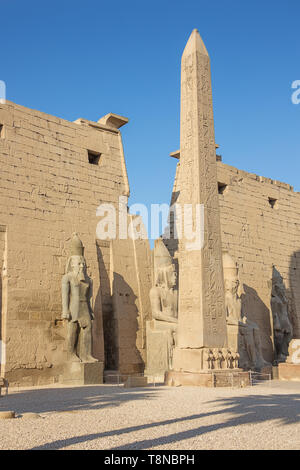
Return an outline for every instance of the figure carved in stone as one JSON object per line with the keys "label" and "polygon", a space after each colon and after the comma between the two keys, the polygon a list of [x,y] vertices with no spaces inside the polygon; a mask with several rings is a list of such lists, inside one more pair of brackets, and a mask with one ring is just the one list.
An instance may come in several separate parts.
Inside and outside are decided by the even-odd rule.
{"label": "figure carved in stone", "polygon": [[246,313],[242,311],[242,302],[238,292],[239,288],[239,284],[238,268],[229,254],[224,251],[223,256],[224,282],[225,290],[225,298],[226,318],[229,343],[232,342],[233,335],[231,331],[235,331],[236,339],[235,345],[228,344],[236,350],[239,349],[235,346],[244,343],[244,348],[239,351],[240,367],[258,370],[270,364],[264,360],[262,353],[262,349],[259,328],[257,324],[248,319]]}
{"label": "figure carved in stone", "polygon": [[162,240],[160,239],[156,241],[155,254],[155,284],[150,291],[150,298],[152,313],[152,319],[156,321],[155,326],[155,330],[158,331],[162,330],[167,332],[167,343],[169,365],[169,369],[172,369],[173,351],[176,344],[176,335],[178,319],[178,292],[176,288],[176,271],[171,257]]}
{"label": "figure carved in stone", "polygon": [[217,348],[213,349],[213,351],[215,359],[215,364],[217,369],[222,369],[223,357],[222,351]]}
{"label": "figure carved in stone", "polygon": [[214,350],[210,350],[209,355],[210,355],[211,365],[211,369],[215,369],[216,367],[216,358],[213,351]]}
{"label": "figure carved in stone", "polygon": [[205,367],[205,368],[210,369],[211,369],[211,361],[210,354],[208,350],[207,350],[205,351],[204,352],[204,356],[203,356]]}
{"label": "figure carved in stone", "polygon": [[239,367],[239,363],[240,355],[238,352],[234,354],[233,361],[233,366],[234,368],[238,368]]}
{"label": "figure carved in stone", "polygon": [[238,364],[239,354],[231,351],[230,349],[224,348],[221,349],[217,348],[211,349],[205,349],[203,354],[204,363],[207,369],[209,370],[234,369],[238,368]]}
{"label": "figure carved in stone", "polygon": [[277,364],[281,362],[285,362],[289,352],[289,344],[293,336],[293,330],[292,325],[289,319],[288,310],[288,301],[286,297],[286,291],[282,277],[276,268],[273,265],[272,278],[271,307],[272,311],[273,321],[274,339],[276,356],[274,364]]}
{"label": "figure carved in stone", "polygon": [[[86,262],[83,254],[84,250],[82,243],[77,234],[74,232],[71,243],[71,255],[68,260],[66,266],[66,273],[62,279],[62,318],[68,322],[67,327],[67,342],[68,360],[72,362],[99,362],[92,355],[92,321],[94,317],[91,305],[92,287],[92,282],[86,272]],[[80,352],[78,357],[77,348],[80,337]]]}

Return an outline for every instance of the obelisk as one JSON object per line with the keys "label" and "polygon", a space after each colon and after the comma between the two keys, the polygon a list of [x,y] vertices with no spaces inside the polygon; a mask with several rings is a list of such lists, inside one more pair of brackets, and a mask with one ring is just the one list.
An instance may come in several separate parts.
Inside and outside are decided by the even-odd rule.
{"label": "obelisk", "polygon": [[193,222],[185,221],[183,223],[192,225],[194,230],[200,228],[195,216],[197,205],[203,205],[204,212],[202,221],[204,233],[202,246],[192,246],[185,236],[179,241],[179,302],[177,346],[174,352],[174,370],[181,371],[200,372],[204,367],[203,356],[205,348],[227,348],[226,318],[225,313],[220,219],[218,195],[217,174],[210,65],[209,55],[197,29],[194,29],[183,52],[181,67],[181,113],[180,136],[180,189],[179,201],[183,213],[185,205],[193,205]]}

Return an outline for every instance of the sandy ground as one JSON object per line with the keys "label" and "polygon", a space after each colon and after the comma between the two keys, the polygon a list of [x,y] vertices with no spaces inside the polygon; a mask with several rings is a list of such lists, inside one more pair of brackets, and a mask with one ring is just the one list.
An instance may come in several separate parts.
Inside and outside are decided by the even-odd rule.
{"label": "sandy ground", "polygon": [[[205,449],[300,449],[300,382],[280,382],[274,381],[243,389],[178,387],[149,386],[145,388],[125,389],[116,385],[88,386],[70,388],[63,386],[42,387],[33,389],[11,389],[8,397],[2,396],[0,400],[0,411],[13,410],[18,414],[16,419],[0,420],[0,449],[103,449],[107,450],[126,449],[186,450]],[[38,417],[28,414],[38,412]]]}

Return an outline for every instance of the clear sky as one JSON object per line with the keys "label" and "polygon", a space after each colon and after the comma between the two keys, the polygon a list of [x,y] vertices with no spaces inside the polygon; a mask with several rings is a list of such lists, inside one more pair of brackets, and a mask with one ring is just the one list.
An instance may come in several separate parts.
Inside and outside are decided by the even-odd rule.
{"label": "clear sky", "polygon": [[8,99],[19,104],[73,121],[80,117],[96,121],[105,114],[112,112],[126,116],[131,120],[122,130],[126,161],[131,191],[130,203],[169,203],[176,164],[168,155],[179,148],[180,74],[181,54],[192,30],[197,27],[211,56],[216,141],[224,162],[242,169],[290,183],[300,192],[300,105],[291,104],[292,82],[300,79],[300,0],[204,0],[129,0],[125,1],[91,0],[53,0],[49,2],[41,0],[0,0],[0,37],[1,43],[0,79],[6,82]]}

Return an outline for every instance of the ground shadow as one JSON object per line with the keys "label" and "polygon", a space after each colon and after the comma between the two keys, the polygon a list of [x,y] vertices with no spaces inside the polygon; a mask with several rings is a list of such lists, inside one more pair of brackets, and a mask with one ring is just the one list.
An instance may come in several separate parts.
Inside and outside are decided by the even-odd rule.
{"label": "ground shadow", "polygon": [[[120,446],[111,448],[109,450],[149,449],[158,446],[168,445],[176,442],[180,442],[191,438],[195,438],[221,429],[227,429],[246,424],[253,424],[262,423],[268,421],[275,421],[278,426],[278,420],[281,425],[286,425],[300,422],[300,394],[276,395],[271,395],[252,395],[248,396],[224,398],[212,401],[210,403],[222,408],[211,412],[191,415],[176,419],[171,419],[148,424],[129,427],[98,433],[79,436],[68,439],[54,441],[37,447],[34,449],[58,449],[67,447],[73,445],[111,436],[118,436],[142,430],[165,426],[177,423],[185,423],[190,422],[190,429],[167,435],[165,430],[161,431],[165,434],[157,438],[137,440],[133,443],[124,444]],[[215,424],[207,424],[200,426],[193,427],[193,421],[214,416],[223,416],[223,422]]]}
{"label": "ground shadow", "polygon": [[120,386],[100,386],[96,386],[78,387],[46,388],[30,390],[24,390],[4,396],[0,398],[0,411],[4,411],[8,409],[13,409],[16,413],[21,414],[29,412],[39,413],[76,411],[85,410],[95,410],[110,407],[118,406],[125,402],[133,400],[135,401],[148,399],[151,400],[154,392],[153,387],[148,387],[141,389],[133,389],[130,391]]}

